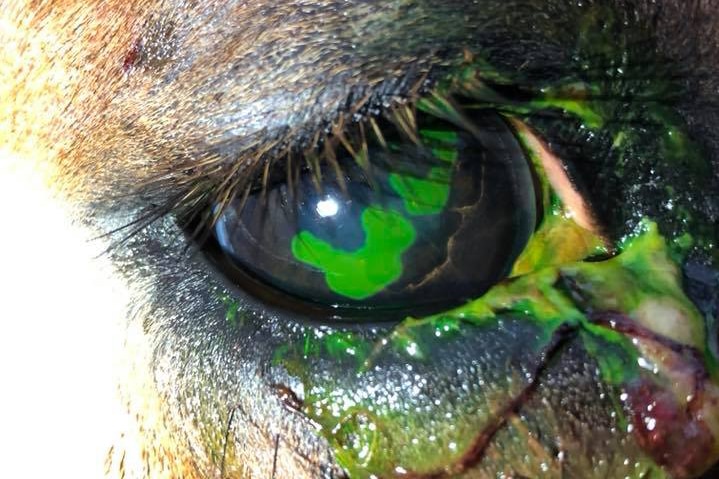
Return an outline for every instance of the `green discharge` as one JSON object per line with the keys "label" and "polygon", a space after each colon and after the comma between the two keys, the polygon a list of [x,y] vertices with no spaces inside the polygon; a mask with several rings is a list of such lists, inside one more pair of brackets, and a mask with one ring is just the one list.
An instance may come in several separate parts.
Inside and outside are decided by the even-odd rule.
{"label": "green discharge", "polygon": [[531,103],[531,110],[544,110],[553,108],[565,111],[564,112],[573,114],[583,120],[583,124],[591,129],[599,129],[603,127],[605,120],[600,113],[593,110],[592,106],[585,102],[574,100],[570,100],[558,98],[542,98]]}
{"label": "green discharge", "polygon": [[[585,346],[599,362],[602,373],[607,382],[618,385],[627,382],[636,372],[636,348],[621,334],[592,324],[582,310],[605,311],[621,311],[650,329],[703,351],[705,362],[714,376],[717,372],[716,359],[710,352],[705,324],[701,314],[683,292],[680,269],[672,258],[670,246],[659,233],[656,224],[645,220],[637,236],[621,244],[621,253],[608,260],[597,262],[576,262],[542,269],[504,282],[494,287],[481,298],[444,315],[450,314],[481,324],[496,318],[496,311],[511,312],[525,315],[529,320],[545,324],[549,331],[563,323],[578,326],[584,331]],[[678,331],[673,323],[665,325],[660,317],[646,317],[645,309],[658,301],[664,308],[668,308],[681,319],[682,328]],[[572,279],[581,289],[584,303],[580,306],[557,287],[560,278]],[[592,338],[601,338],[601,344],[609,343],[623,352],[609,358],[604,348]]]}
{"label": "green discharge", "polygon": [[[655,223],[645,220],[641,224],[637,235],[620,243],[621,254],[604,262],[567,265],[562,270],[566,276],[581,284],[591,284],[592,294],[587,297],[587,306],[597,310],[608,310],[617,309],[639,319],[661,334],[672,336],[675,341],[689,345],[705,352],[704,357],[705,363],[712,375],[716,376],[719,371],[717,360],[709,351],[710,338],[702,315],[684,292],[681,280],[682,275],[672,245],[661,236]],[[656,314],[652,305],[672,313],[664,320]],[[669,321],[670,316],[674,316],[681,322],[681,326]]]}
{"label": "green discharge", "polygon": [[[571,325],[578,333],[578,337],[588,354],[595,360],[603,381],[618,391],[642,374],[638,360],[643,356],[630,337],[605,326],[592,323],[587,311],[621,311],[633,320],[645,304],[668,297],[685,318],[684,323],[689,331],[703,323],[702,318],[681,290],[681,272],[672,259],[670,248],[654,223],[646,221],[634,237],[621,244],[620,252],[613,258],[597,262],[574,261],[568,264],[545,267],[522,276],[506,280],[492,288],[483,296],[456,309],[420,319],[408,318],[382,338],[344,331],[308,331],[304,342],[282,348],[276,352],[275,362],[303,381],[306,393],[304,413],[319,425],[335,451],[338,460],[351,476],[386,475],[398,464],[411,465],[412,471],[429,471],[460,458],[470,444],[475,425],[452,422],[457,429],[432,431],[450,438],[457,445],[455,450],[446,450],[422,437],[417,444],[407,442],[412,433],[427,432],[424,416],[382,406],[348,393],[336,395],[340,388],[331,377],[311,375],[313,362],[331,359],[337,369],[359,377],[370,373],[375,364],[385,364],[389,357],[411,364],[426,363],[436,358],[436,347],[443,342],[450,345],[468,335],[482,335],[487,329],[500,328],[505,318],[518,318],[535,326],[538,333],[536,343],[526,345],[533,351],[548,343],[560,326]],[[705,354],[707,363],[711,364],[709,351],[700,326],[695,333],[682,333]],[[580,290],[581,301],[567,293],[560,285],[563,278],[571,278]],[[615,409],[619,428],[626,428],[627,420],[623,417],[621,404],[617,403]],[[510,391],[521,382],[500,385]]]}
{"label": "green discharge", "polygon": [[532,237],[523,251],[515,262],[510,276],[520,276],[548,266],[552,266],[570,263],[588,257],[601,255],[608,252],[605,242],[595,234],[579,225],[569,216],[562,211],[548,214]]}
{"label": "green discharge", "polygon": [[587,351],[598,363],[603,380],[608,384],[619,385],[625,384],[639,374],[637,363],[638,355],[630,339],[617,332],[585,322],[580,336]]}
{"label": "green discharge", "polygon": [[360,340],[354,334],[346,332],[340,332],[332,331],[323,340],[320,347],[324,347],[327,352],[332,358],[337,360],[350,357],[357,358],[357,362],[361,362],[367,356],[369,347],[367,343]]}
{"label": "green discharge", "polygon": [[238,317],[240,309],[240,303],[228,295],[223,294],[217,296],[226,308],[225,319],[227,323],[233,326],[237,326],[237,325],[242,322],[238,322]]}
{"label": "green discharge", "polygon": [[[691,193],[713,186],[711,165],[700,145],[689,137],[685,120],[678,114],[676,106],[682,95],[692,94],[675,81],[676,76],[662,58],[657,58],[654,66],[646,61],[649,53],[636,48],[638,38],[643,38],[644,32],[639,29],[628,30],[623,20],[599,5],[588,8],[577,24],[576,46],[568,48],[573,57],[553,77],[542,84],[535,79],[524,78],[522,71],[501,71],[485,58],[474,58],[438,84],[435,94],[418,102],[418,109],[461,126],[467,121],[444,95],[449,92],[471,99],[469,104],[462,103],[464,110],[494,110],[522,119],[542,134],[562,144],[567,137],[571,143],[583,144],[577,158],[604,158],[612,171],[600,170],[600,175],[606,175],[613,187],[623,179],[646,184],[680,184],[682,189],[666,194],[671,200],[664,211],[652,211],[651,216],[657,218],[671,243],[688,233],[694,238],[691,245],[676,243],[678,252],[695,252],[719,265],[719,248],[715,248],[719,229],[708,213],[694,206],[701,204]],[[641,212],[632,209],[631,200],[618,216],[627,224]],[[547,111],[553,111],[557,119],[547,120]],[[643,195],[653,194],[648,187],[642,190]],[[518,91],[521,95],[503,94]]]}
{"label": "green discharge", "polygon": [[562,203],[558,196],[553,190],[547,177],[538,154],[529,146],[528,140],[522,133],[518,133],[517,138],[523,146],[538,178],[538,188],[540,192],[544,214],[544,218],[513,266],[510,277],[519,276],[550,266],[560,265],[602,254],[606,254],[608,250],[603,239],[596,234],[584,228],[575,222]]}
{"label": "green discharge", "polygon": [[356,251],[346,251],[338,249],[307,231],[303,231],[293,238],[291,246],[293,254],[297,259],[323,271],[329,288],[337,293],[350,298],[360,300],[374,295],[399,278],[402,273],[402,255],[415,241],[416,233],[412,224],[397,212],[384,210],[376,207],[369,207],[362,213],[361,222],[366,235],[365,244]]}
{"label": "green discharge", "polygon": [[566,85],[562,85],[558,87],[549,87],[541,89],[540,94],[536,99],[530,101],[528,105],[528,111],[538,111],[550,109],[558,109],[570,114],[582,120],[582,123],[587,127],[594,130],[598,130],[605,127],[606,118],[593,102],[587,100],[601,93],[601,90],[595,85],[591,85],[581,82]]}
{"label": "green discharge", "polygon": [[[545,342],[564,323],[574,327],[587,353],[595,360],[605,383],[620,388],[643,374],[637,363],[642,354],[627,335],[590,321],[588,311],[618,311],[649,329],[699,349],[714,380],[718,375],[717,360],[710,351],[704,319],[684,293],[678,261],[693,247],[705,248],[717,257],[712,229],[698,228],[664,239],[655,223],[647,221],[625,241],[618,245],[615,258],[589,263],[588,258],[608,251],[601,239],[578,226],[567,214],[543,173],[540,161],[529,149],[525,148],[538,176],[545,217],[517,262],[511,277],[462,307],[421,319],[407,318],[383,339],[371,341],[354,334],[314,336],[301,348],[285,347],[278,350],[274,360],[303,380],[307,393],[305,414],[317,422],[351,477],[391,476],[401,456],[413,471],[431,471],[450,463],[462,454],[469,442],[460,433],[454,433],[458,452],[451,452],[422,440],[416,445],[405,441],[407,431],[427,432],[419,414],[400,412],[334,393],[339,389],[332,379],[312,376],[313,361],[329,356],[341,367],[353,367],[357,376],[365,375],[379,359],[390,353],[398,355],[408,363],[443,359],[435,356],[427,335],[450,342],[469,334],[481,334],[484,328],[499,328],[504,317],[520,317],[538,327]],[[517,81],[478,60],[438,85],[437,91],[457,93],[476,100],[476,109],[492,108],[509,115],[531,119],[533,115],[554,109],[580,121],[581,126],[597,135],[607,134],[619,159],[616,172],[620,176],[624,157],[627,165],[645,140],[637,123],[657,126],[652,155],[671,167],[688,164],[700,170],[704,165],[698,149],[683,131],[681,119],[654,98],[660,97],[668,85],[641,85],[647,93],[631,92],[644,107],[642,118],[624,117],[627,92],[613,90],[622,80],[604,85],[576,75],[559,84],[535,90],[532,100],[519,102],[506,98],[478,78],[502,85],[515,85]],[[586,34],[578,48],[578,63],[615,56],[627,46],[616,46],[606,32],[599,36]],[[417,102],[418,110],[462,127],[465,118],[439,93]],[[450,160],[457,138],[442,131],[419,131],[437,158]],[[644,314],[655,303],[671,309],[681,320],[682,328],[662,329],[661,319]],[[636,477],[663,477],[662,470],[643,457]],[[580,290],[580,299],[566,292],[560,285],[567,278]],[[676,208],[676,216],[682,224],[695,224],[690,212]],[[417,185],[402,184],[397,193],[411,199]],[[587,32],[595,31],[596,17],[587,14]],[[626,426],[621,405],[616,405],[620,427]],[[662,378],[664,365],[658,364],[657,377]],[[436,193],[431,203],[437,204],[442,196]],[[584,71],[595,69],[589,62]],[[454,423],[461,430],[462,421]]]}

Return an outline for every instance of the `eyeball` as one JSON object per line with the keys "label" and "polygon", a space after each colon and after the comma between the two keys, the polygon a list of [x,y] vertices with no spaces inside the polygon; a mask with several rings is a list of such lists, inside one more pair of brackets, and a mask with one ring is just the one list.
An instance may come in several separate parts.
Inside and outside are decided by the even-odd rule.
{"label": "eyeball", "polygon": [[538,213],[532,169],[510,126],[498,114],[478,113],[472,117],[472,132],[430,117],[419,117],[417,142],[394,138],[369,143],[366,164],[348,153],[337,156],[338,169],[324,163],[318,172],[302,171],[293,187],[285,182],[269,185],[266,190],[236,199],[226,207],[213,228],[221,259],[216,260],[230,277],[259,282],[265,289],[264,298],[283,298],[347,313],[379,309],[410,316],[443,310],[477,297],[506,276],[534,230]]}

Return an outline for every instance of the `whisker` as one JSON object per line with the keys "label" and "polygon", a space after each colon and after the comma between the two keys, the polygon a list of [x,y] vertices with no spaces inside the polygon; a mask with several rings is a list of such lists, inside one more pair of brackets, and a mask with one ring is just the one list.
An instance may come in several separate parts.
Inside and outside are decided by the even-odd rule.
{"label": "whisker", "polygon": [[276,475],[277,467],[278,454],[279,444],[279,435],[278,433],[275,437],[275,443],[273,459],[272,474],[272,479],[275,479]]}
{"label": "whisker", "polygon": [[227,425],[224,432],[224,441],[222,454],[220,468],[220,478],[222,479],[225,477],[226,465],[227,450],[228,446],[231,427],[234,420],[235,413],[239,407],[239,406],[232,408],[228,420]]}

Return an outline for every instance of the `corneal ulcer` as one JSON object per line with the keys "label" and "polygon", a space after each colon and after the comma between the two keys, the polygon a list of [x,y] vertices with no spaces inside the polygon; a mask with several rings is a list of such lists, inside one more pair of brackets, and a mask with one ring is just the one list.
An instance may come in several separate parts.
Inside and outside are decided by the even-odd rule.
{"label": "corneal ulcer", "polygon": [[[393,328],[353,331],[340,328],[308,328],[303,341],[284,345],[276,351],[274,364],[300,379],[305,389],[299,409],[316,424],[333,447],[338,461],[353,477],[456,474],[474,467],[489,474],[510,469],[531,477],[558,471],[581,476],[644,477],[649,474],[689,477],[701,473],[719,457],[719,373],[713,335],[704,317],[682,290],[681,261],[690,254],[716,264],[714,229],[692,208],[691,197],[674,198],[677,186],[664,185],[667,198],[681,204],[653,215],[652,194],[616,200],[613,205],[626,204],[611,217],[615,225],[607,231],[616,243],[607,248],[605,240],[578,226],[543,181],[544,217],[515,265],[514,276],[494,286],[481,297],[451,311],[419,319],[408,318]],[[541,86],[526,85],[478,60],[437,86],[438,96],[418,104],[418,109],[447,118],[453,114],[451,106],[438,99],[454,95],[475,101],[477,108],[492,108],[527,124],[556,144],[576,140],[575,161],[590,162],[609,146],[611,173],[598,167],[598,181],[606,181],[606,196],[622,194],[612,188],[646,167],[657,178],[676,180],[673,169],[684,173],[683,187],[699,186],[707,168],[699,147],[691,141],[671,105],[657,99],[674,86],[658,77],[633,76],[633,56],[612,46],[610,39],[594,36],[578,48],[576,73],[564,81]],[[497,92],[511,85],[531,92],[530,98],[517,103]],[[591,61],[610,60],[600,74]],[[596,256],[612,252],[610,259]],[[620,92],[623,100],[611,100]]]}

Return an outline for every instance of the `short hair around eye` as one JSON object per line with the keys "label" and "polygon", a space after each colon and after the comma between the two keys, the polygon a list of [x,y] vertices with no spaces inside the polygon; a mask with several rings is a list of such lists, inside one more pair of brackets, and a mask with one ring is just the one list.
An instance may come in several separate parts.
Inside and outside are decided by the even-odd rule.
{"label": "short hair around eye", "polygon": [[[0,67],[11,93],[0,98],[16,125],[36,125],[18,137],[35,156],[56,158],[45,137],[57,140],[56,180],[74,204],[57,212],[101,235],[135,220],[102,258],[128,304],[125,321],[118,330],[120,390],[128,428],[108,455],[110,474],[145,477],[354,477],[487,475],[601,477],[699,477],[719,455],[716,324],[716,165],[710,136],[716,113],[715,10],[708,2],[535,2],[409,2],[159,3],[16,6],[0,13],[13,27],[0,34],[36,68]],[[360,203],[350,222],[327,227],[302,223],[283,246],[293,263],[313,273],[312,280],[264,264],[251,273],[252,286],[229,282],[191,247],[207,231],[182,224],[228,227],[232,205],[288,207],[262,226],[276,230],[311,218],[320,222]],[[491,191],[505,199],[484,212],[491,223],[478,228],[468,205]],[[362,310],[360,324],[316,318],[328,310]],[[389,293],[380,301],[364,303],[394,285],[415,291],[402,302]],[[34,209],[35,221],[54,230],[56,209]],[[307,214],[291,217],[291,189],[304,195]],[[355,276],[328,285],[334,260]],[[422,229],[443,229],[420,249],[410,251]],[[395,243],[368,240],[370,233],[396,228]],[[550,154],[565,186],[541,169]],[[424,286],[442,278],[442,301],[427,308],[437,290]],[[53,256],[26,248],[36,240],[14,244],[29,258]],[[284,298],[314,292],[304,310]],[[484,285],[482,255],[498,260]],[[376,244],[375,269],[357,251]],[[253,237],[269,242],[256,231],[228,244],[241,248]],[[440,278],[449,251],[456,276]],[[274,282],[283,284],[263,296],[254,289]],[[17,213],[17,201],[7,201],[4,209]],[[259,256],[243,252],[244,267]],[[109,311],[99,311],[96,321],[108,321]],[[587,208],[580,216],[570,197]],[[494,140],[494,155],[480,154]],[[245,222],[259,228],[261,214]],[[49,31],[58,42],[44,42]]]}

